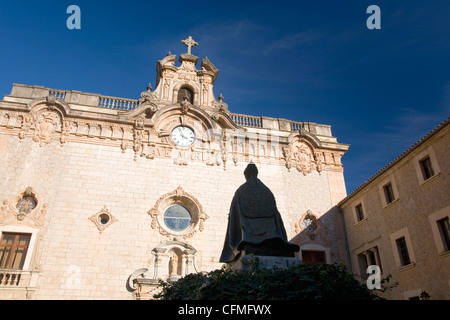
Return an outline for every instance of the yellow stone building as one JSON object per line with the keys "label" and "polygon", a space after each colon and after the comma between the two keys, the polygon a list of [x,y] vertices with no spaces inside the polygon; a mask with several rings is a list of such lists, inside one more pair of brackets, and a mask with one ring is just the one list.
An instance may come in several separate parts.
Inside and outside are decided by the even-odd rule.
{"label": "yellow stone building", "polygon": [[419,299],[424,292],[434,299],[450,299],[450,183],[449,179],[450,159],[450,118],[449,118],[376,174],[347,197],[339,203],[344,218],[352,271],[364,282],[369,275],[366,271],[369,265],[379,265],[382,278],[392,275],[392,282],[399,282],[398,286],[385,294],[388,299]]}
{"label": "yellow stone building", "polygon": [[297,258],[309,263],[333,263],[347,260],[344,229],[337,205],[346,195],[341,158],[350,146],[338,142],[327,125],[232,113],[221,94],[217,99],[212,89],[220,71],[207,58],[200,60],[190,52],[196,44],[191,37],[182,42],[188,46],[188,53],[178,56],[169,54],[157,63],[156,89],[149,85],[138,100],[111,97],[77,91],[58,90],[37,86],[14,84],[11,92],[0,103],[0,299],[149,299],[159,279],[178,278],[193,272],[208,271],[220,268],[219,258],[225,237],[229,209],[235,190],[246,181],[242,172],[251,160],[258,166],[260,178],[274,193],[290,241],[302,247]]}

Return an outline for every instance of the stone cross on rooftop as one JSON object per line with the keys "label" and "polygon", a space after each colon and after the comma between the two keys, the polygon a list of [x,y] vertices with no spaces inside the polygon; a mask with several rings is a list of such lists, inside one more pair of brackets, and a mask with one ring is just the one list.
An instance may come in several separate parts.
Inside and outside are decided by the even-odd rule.
{"label": "stone cross on rooftop", "polygon": [[197,46],[198,46],[198,42],[195,42],[190,35],[186,40],[184,40],[180,41],[188,47],[188,51],[187,54],[191,54],[191,48]]}

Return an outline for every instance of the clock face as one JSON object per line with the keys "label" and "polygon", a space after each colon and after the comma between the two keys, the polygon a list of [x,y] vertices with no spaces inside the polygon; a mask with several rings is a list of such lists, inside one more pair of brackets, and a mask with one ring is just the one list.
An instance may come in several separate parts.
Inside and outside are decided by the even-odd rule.
{"label": "clock face", "polygon": [[191,128],[183,126],[178,126],[180,127],[177,127],[173,130],[171,135],[172,141],[181,147],[188,147],[192,145],[194,143],[195,139],[195,134],[193,130]]}

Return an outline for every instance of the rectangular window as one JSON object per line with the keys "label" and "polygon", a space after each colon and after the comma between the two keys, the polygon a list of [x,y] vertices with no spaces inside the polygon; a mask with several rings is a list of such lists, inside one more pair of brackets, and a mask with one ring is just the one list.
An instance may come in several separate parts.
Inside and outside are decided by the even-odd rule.
{"label": "rectangular window", "polygon": [[27,252],[31,236],[30,234],[3,233],[0,242],[0,269],[18,270],[22,270]]}
{"label": "rectangular window", "polygon": [[395,200],[395,197],[393,192],[393,188],[391,182],[383,187],[386,199],[386,204],[389,204]]}
{"label": "rectangular window", "polygon": [[430,157],[426,157],[426,158],[420,161],[420,165],[424,180],[426,180],[430,178],[435,175],[432,165]]}
{"label": "rectangular window", "polygon": [[402,237],[398,239],[397,238],[396,242],[400,259],[401,265],[404,266],[408,265],[411,263],[407,247],[405,237]]}
{"label": "rectangular window", "polygon": [[363,209],[361,204],[358,204],[355,208],[355,209],[357,216],[357,220],[358,222],[363,220],[364,218],[364,214]]}
{"label": "rectangular window", "polygon": [[376,246],[372,248],[357,255],[358,262],[360,270],[360,275],[362,279],[367,279],[368,274],[367,273],[367,268],[370,266],[375,266],[375,265],[379,267],[381,272],[382,272],[381,262],[380,259],[378,246]]}
{"label": "rectangular window", "polygon": [[442,219],[437,221],[438,227],[441,237],[445,251],[449,251],[450,249],[450,228],[449,217],[446,217]]}
{"label": "rectangular window", "polygon": [[361,279],[366,280],[368,276],[367,271],[368,266],[369,266],[366,255],[363,253],[357,255],[357,259],[359,267],[359,271]]}

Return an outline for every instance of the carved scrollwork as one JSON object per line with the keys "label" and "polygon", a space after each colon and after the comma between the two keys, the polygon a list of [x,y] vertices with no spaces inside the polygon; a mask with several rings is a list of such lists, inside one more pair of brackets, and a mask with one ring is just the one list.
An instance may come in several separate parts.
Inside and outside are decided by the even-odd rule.
{"label": "carved scrollwork", "polygon": [[59,115],[53,112],[44,112],[39,115],[37,120],[35,124],[35,131],[33,136],[33,140],[40,143],[40,146],[51,143],[54,139],[54,134],[59,123]]}
{"label": "carved scrollwork", "polygon": [[[169,237],[170,236],[177,236],[186,239],[190,238],[198,231],[202,232],[204,229],[204,223],[209,217],[204,211],[199,201],[195,197],[184,191],[184,190],[180,185],[177,189],[164,195],[158,199],[153,208],[148,211],[148,214],[152,217],[151,225],[152,229],[157,229],[161,235]],[[170,229],[166,226],[163,216],[166,209],[175,204],[182,205],[188,209],[192,217],[192,221],[190,226],[181,232],[177,232]]]}
{"label": "carved scrollwork", "polygon": [[43,225],[48,206],[48,203],[43,203],[34,190],[29,186],[25,191],[20,193],[12,199],[4,199],[0,208],[0,224],[15,223],[20,222],[32,226],[42,227]]}
{"label": "carved scrollwork", "polygon": [[315,169],[320,173],[323,169],[322,159],[320,153],[315,152],[315,151],[306,141],[300,140],[295,140],[290,143],[288,147],[284,147],[283,151],[286,163],[286,167],[289,169],[293,167],[304,174],[305,176],[310,173]]}
{"label": "carved scrollwork", "polygon": [[152,88],[150,83],[149,86],[146,88],[149,89],[145,92],[142,92],[141,94],[141,98],[139,99],[139,103],[140,105],[144,104],[148,102],[158,101],[160,100],[159,95],[157,92],[151,92]]}
{"label": "carved scrollwork", "polygon": [[215,112],[224,113],[230,114],[229,113],[228,108],[228,104],[227,104],[223,102],[224,98],[222,94],[220,94],[219,98],[218,96],[219,101],[214,101],[213,103],[213,107],[215,107]]}

